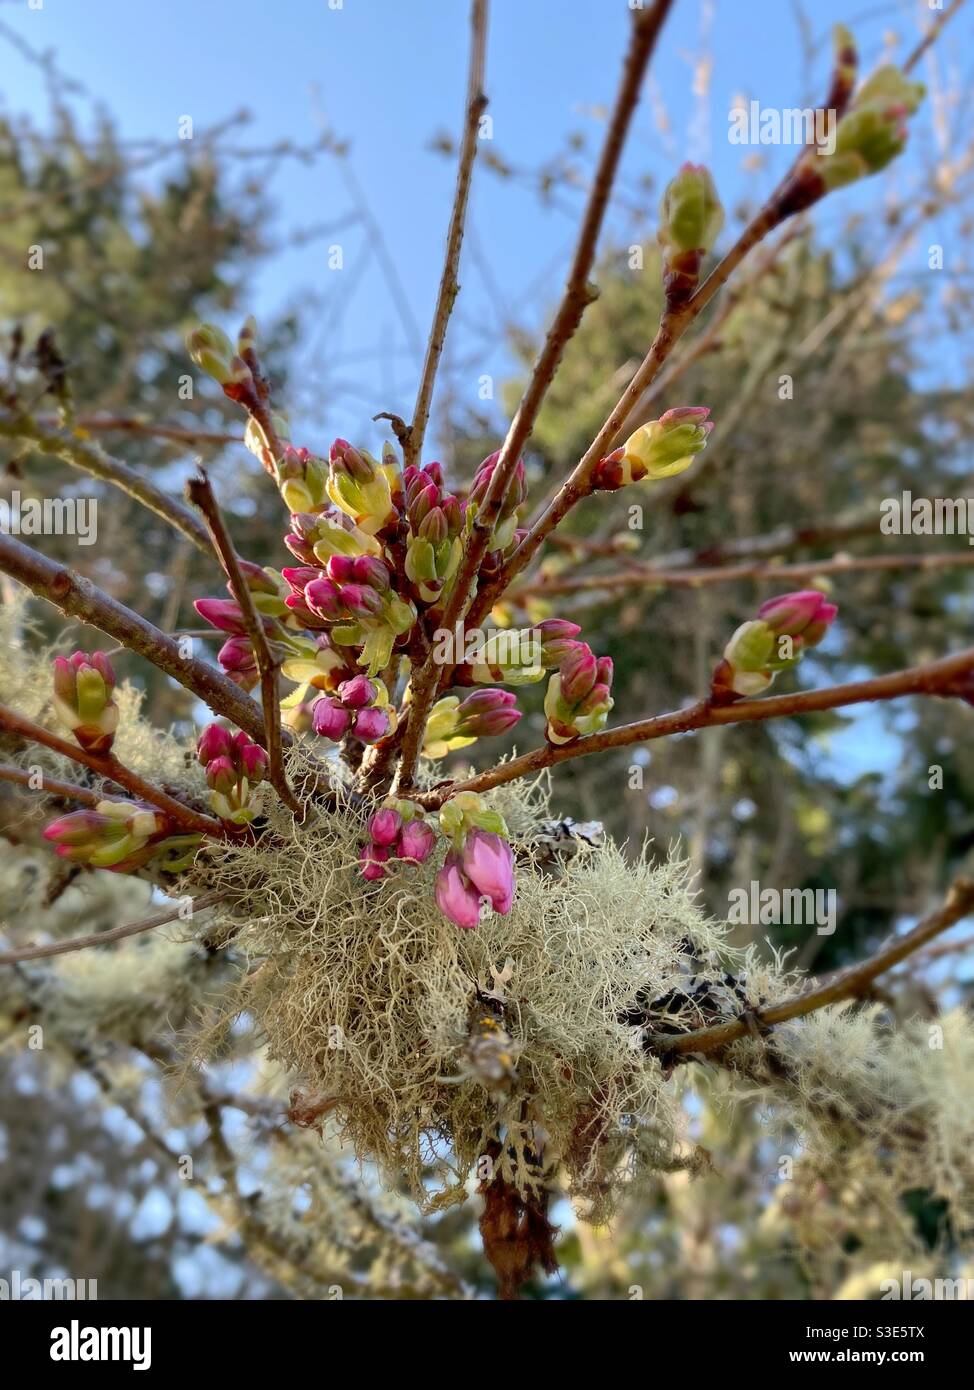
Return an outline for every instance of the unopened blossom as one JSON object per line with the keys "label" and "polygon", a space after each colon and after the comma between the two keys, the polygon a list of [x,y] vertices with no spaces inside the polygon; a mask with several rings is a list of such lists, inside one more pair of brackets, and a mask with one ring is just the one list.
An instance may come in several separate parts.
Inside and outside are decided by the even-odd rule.
{"label": "unopened blossom", "polygon": [[652,481],[681,473],[692,465],[695,455],[706,447],[707,439],[713,428],[708,406],[677,407],[664,413],[659,419],[643,425],[633,433],[622,447],[600,461],[594,477],[594,487],[604,490],[613,490],[633,482]]}
{"label": "unopened blossom", "polygon": [[260,677],[259,669],[252,643],[249,637],[241,635],[229,637],[218,652],[218,662],[228,677],[246,691],[250,691],[259,683]]}
{"label": "unopened blossom", "polygon": [[269,765],[267,752],[242,731],[233,734],[214,722],[204,729],[197,743],[197,757],[205,772],[212,809],[226,823],[239,826],[249,824],[254,818],[255,812],[250,802],[250,791],[265,779]]}
{"label": "unopened blossom", "polygon": [[435,703],[431,709],[424,735],[423,755],[434,760],[471,744],[479,737],[500,735],[516,725],[522,714],[516,707],[516,697],[513,692],[496,689],[485,689],[476,691],[462,701],[456,696],[444,697]]}
{"label": "unopened blossom", "polygon": [[312,454],[305,448],[298,448],[288,445],[281,458],[276,461],[276,475],[281,498],[291,513],[316,513],[327,505],[329,499],[327,491],[328,467],[326,461]]}
{"label": "unopened blossom", "polygon": [[450,851],[435,880],[435,900],[440,910],[448,920],[464,930],[478,927],[481,911],[481,894],[463,872],[459,858],[454,851]]}
{"label": "unopened blossom", "polygon": [[777,673],[795,665],[804,651],[821,643],[837,613],[837,607],[816,590],[806,590],[787,594],[768,601],[758,610],[758,617],[742,624],[733,634],[725,647],[722,660],[715,671],[712,684],[712,699],[719,703],[761,694],[770,687]]}
{"label": "unopened blossom", "polygon": [[370,817],[367,826],[368,841],[359,855],[363,876],[369,879],[381,879],[393,865],[392,861],[406,861],[414,865],[425,862],[434,847],[436,835],[423,817],[422,807],[407,799],[397,799],[383,806]]}
{"label": "unopened blossom", "polygon": [[394,731],[396,720],[395,712],[390,704],[386,688],[380,680],[358,675],[340,683],[333,696],[323,696],[313,705],[312,720],[314,731],[320,735],[336,741],[350,733],[363,742],[374,743]]}
{"label": "unopened blossom", "polygon": [[462,856],[463,872],[480,894],[488,898],[494,910],[505,916],[510,911],[514,890],[514,866],[513,853],[507,840],[499,834],[473,829],[465,838]]}
{"label": "unopened blossom", "polygon": [[659,213],[658,239],[662,246],[664,289],[670,306],[685,302],[697,285],[703,259],[712,250],[724,221],[724,211],[711,174],[704,166],[685,163],[664,190]]}
{"label": "unopened blossom", "polygon": [[571,742],[581,736],[591,734],[603,728],[614,703],[610,693],[613,676],[613,663],[609,657],[597,658],[586,643],[572,643],[563,658],[558,672],[551,677],[545,697],[546,739],[556,746]]}
{"label": "unopened blossom", "polygon": [[214,379],[232,399],[243,400],[254,387],[251,369],[238,353],[228,336],[215,325],[203,324],[189,334],[186,341],[190,355],[195,364]]}
{"label": "unopened blossom", "polygon": [[[492,539],[492,548],[503,552],[512,544],[517,526],[518,513],[526,498],[527,492],[525,472],[523,460],[519,459],[516,465],[505,497],[498,512]],[[468,498],[471,516],[479,509],[489,491],[500,456],[500,450],[484,459],[477,469]]]}
{"label": "unopened blossom", "polygon": [[824,192],[840,187],[884,169],[904,149],[908,135],[907,118],[914,114],[925,93],[925,85],[907,79],[897,66],[885,65],[875,71],[859,89],[837,126],[833,151],[823,148],[811,150],[803,157],[801,171],[820,180]]}
{"label": "unopened blossom", "polygon": [[376,845],[387,848],[396,842],[403,827],[402,816],[394,808],[388,807],[377,811],[369,820],[367,828],[370,839]]}
{"label": "unopened blossom", "polygon": [[416,819],[408,822],[404,827],[395,846],[396,856],[400,859],[423,863],[430,856],[436,841],[435,831],[423,819]]}
{"label": "unopened blossom", "polygon": [[441,911],[458,926],[471,929],[479,923],[481,897],[488,899],[495,910],[505,915],[510,910],[514,888],[513,854],[509,846],[507,828],[502,816],[487,805],[477,793],[457,793],[439,809],[439,820],[442,833],[452,841],[452,847],[436,878],[436,898]]}
{"label": "unopened blossom", "polygon": [[365,451],[357,449],[346,440],[338,439],[332,445],[329,457],[328,493],[334,505],[349,516],[357,527],[369,535],[375,536],[395,518],[388,464],[383,466]]}
{"label": "unopened blossom", "polygon": [[111,749],[118,724],[119,710],[112,697],[117,678],[105,652],[97,651],[90,655],[78,650],[70,658],[56,656],[53,669],[54,707],[59,719],[73,734],[80,746],[90,753],[105,754]]}
{"label": "unopened blossom", "polygon": [[105,799],[94,808],[70,813],[50,823],[43,832],[45,838],[53,844],[58,855],[75,863],[122,872],[137,868],[154,856],[160,842],[170,835],[172,827],[166,816],[146,803]]}
{"label": "unopened blossom", "polygon": [[246,636],[246,624],[238,603],[233,599],[203,598],[194,601],[194,608],[206,621],[219,630],[238,636]]}

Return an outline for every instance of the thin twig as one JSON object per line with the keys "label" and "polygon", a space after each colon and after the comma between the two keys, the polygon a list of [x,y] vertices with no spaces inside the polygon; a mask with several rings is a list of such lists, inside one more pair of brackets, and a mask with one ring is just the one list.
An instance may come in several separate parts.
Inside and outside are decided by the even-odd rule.
{"label": "thin twig", "polygon": [[0,705],[0,728],[41,745],[88,768],[115,783],[138,798],[155,806],[189,833],[196,833],[218,838],[225,838],[225,830],[221,822],[193,810],[150,783],[120,762],[112,753],[96,754],[71,743],[5,705]]}
{"label": "thin twig", "polygon": [[[789,215],[787,196],[794,170],[788,172],[704,282],[681,307],[666,309],[651,347],[617,403],[575,469],[533,521],[524,540],[494,582],[477,599],[470,614],[474,625],[486,614],[515,577],[523,570],[549,535],[581,498],[590,494],[592,477],[600,460],[616,445],[644,393],[653,383],[676,343],[732,276],[749,252]],[[962,0],[956,0],[906,63],[904,71],[910,71]]]}
{"label": "thin twig", "polygon": [[206,529],[192,512],[121,461],[111,456],[81,428],[61,428],[39,421],[23,411],[0,409],[0,437],[28,441],[39,452],[56,457],[100,480],[112,484],[168,522],[208,555],[213,554]]}
{"label": "thin twig", "polygon": [[103,798],[90,790],[79,785],[62,781],[49,777],[46,773],[42,774],[42,785],[36,788],[33,784],[37,774],[12,765],[0,764],[0,780],[21,785],[45,795],[75,801],[94,808]]}
{"label": "thin twig", "polygon": [[466,780],[448,783],[425,793],[413,793],[415,799],[428,808],[435,808],[460,791],[481,792],[578,757],[705,728],[820,712],[857,704],[917,694],[950,697],[967,695],[965,684],[974,672],[974,647],[956,654],[894,673],[816,690],[740,701],[725,705],[715,705],[703,699],[682,709],[586,736],[562,746],[545,745]]}
{"label": "thin twig", "polygon": [[197,444],[203,443],[226,446],[244,443],[244,436],[189,426],[166,425],[138,415],[80,415],[77,421],[78,427],[93,432],[114,432],[155,437],[178,443]]}
{"label": "thin twig", "polygon": [[861,994],[876,977],[893,967],[937,935],[954,925],[974,909],[974,882],[959,877],[953,884],[942,907],[922,920],[902,937],[895,938],[869,958],[841,972],[822,985],[775,1005],[752,1011],[745,1017],[691,1032],[675,1035],[648,1033],[643,1042],[647,1049],[666,1055],[707,1055],[721,1050],[756,1029],[763,1030]]}
{"label": "thin twig", "polygon": [[[599,238],[621,154],[638,100],[644,75],[672,0],[657,0],[650,10],[636,12],[619,88],[582,222],[564,294],[504,441],[489,486],[479,508],[439,626],[451,632],[465,611],[472,585],[489,546],[494,527],[544,399],[556,373],[565,348],[580,323],[584,310],[598,294],[589,281]],[[437,693],[449,680],[449,668],[440,668],[431,654],[411,684],[409,713],[403,733],[398,786],[410,787],[420,749],[427,716]]]}
{"label": "thin twig", "polygon": [[699,588],[715,584],[746,580],[788,581],[803,578],[858,572],[909,569],[931,571],[974,564],[974,550],[883,556],[863,556],[839,555],[826,559],[783,565],[757,563],[677,570],[668,570],[647,566],[611,574],[562,579],[550,577],[519,589],[512,589],[508,596],[512,600],[522,600],[533,594],[549,596],[601,590],[614,591],[636,588]]}
{"label": "thin twig", "polygon": [[480,120],[487,106],[487,98],[483,90],[484,80],[488,0],[473,0],[470,25],[471,29],[465,120],[458,165],[457,178],[443,267],[433,319],[411,423],[403,436],[404,462],[407,466],[420,463],[438,367],[444,346],[448,322],[459,290],[458,271],[473,167],[478,145]]}
{"label": "thin twig", "polygon": [[278,664],[271,653],[264,625],[242,572],[229,534],[210,482],[201,468],[199,475],[186,483],[186,495],[202,513],[215,550],[228,578],[233,595],[240,607],[245,628],[252,644],[260,675],[266,746],[269,762],[269,779],[283,802],[297,816],[303,819],[305,810],[288,783],[283,762],[278,684]]}
{"label": "thin twig", "polygon": [[965,0],[953,0],[944,10],[939,13],[904,63],[903,71],[908,74],[917,64],[938,37],[943,28],[963,4]]}
{"label": "thin twig", "polygon": [[[256,739],[263,739],[264,725],[261,707],[218,669],[185,653],[180,643],[98,588],[92,582],[10,536],[0,532],[0,569],[66,614],[96,628],[115,639],[124,648],[141,655],[203,701],[214,712],[224,716]],[[209,553],[210,539],[201,523]],[[284,731],[286,741],[291,742],[290,731]]]}
{"label": "thin twig", "polygon": [[[126,924],[104,931],[46,945],[23,947],[13,951],[0,953],[0,965],[13,965],[24,961],[55,956],[93,947],[109,944],[171,922],[182,916],[183,904],[179,903],[163,909],[153,915],[132,923]],[[224,895],[220,892],[213,891],[192,899],[192,914],[222,902]]]}

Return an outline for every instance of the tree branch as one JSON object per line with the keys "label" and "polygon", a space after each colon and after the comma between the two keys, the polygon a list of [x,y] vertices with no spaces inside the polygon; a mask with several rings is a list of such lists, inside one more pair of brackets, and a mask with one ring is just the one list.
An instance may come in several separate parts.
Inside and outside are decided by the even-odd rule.
{"label": "tree branch", "polygon": [[[13,951],[0,953],[0,965],[15,965],[24,961],[50,957],[111,943],[171,922],[179,917],[182,910],[182,904],[175,904],[143,919],[104,931],[46,945],[24,947]],[[222,902],[224,895],[220,892],[214,891],[203,894],[192,900],[192,914]]]}
{"label": "tree branch", "polygon": [[59,428],[37,420],[24,411],[0,408],[0,437],[29,441],[40,453],[54,456],[97,479],[112,484],[165,520],[207,555],[212,555],[212,550],[206,529],[192,512],[125,464],[110,455],[81,428]]}
{"label": "tree branch", "polygon": [[[641,397],[653,383],[676,343],[721,289],[751,251],[773,229],[795,213],[788,196],[794,169],[790,169],[709,276],[681,307],[665,310],[651,348],[580,462],[531,525],[524,540],[494,582],[478,597],[470,617],[474,625],[486,614],[515,577],[524,569],[548,536],[581,498],[591,493],[591,478],[600,460],[615,447]],[[909,72],[962,1],[955,0],[907,61],[903,71]]]}
{"label": "tree branch", "polygon": [[[109,635],[127,649],[141,655],[203,701],[214,712],[225,717],[259,741],[263,738],[264,724],[261,707],[219,670],[182,652],[181,644],[99,589],[92,582],[7,535],[0,533],[0,569],[58,608],[64,614],[92,626]],[[281,731],[287,742],[291,741],[290,731]]]}
{"label": "tree branch", "polygon": [[31,784],[36,774],[10,764],[0,764],[0,780],[24,786],[33,791],[38,791],[42,794],[75,801],[91,807],[96,806],[103,798],[88,789],[76,784],[64,782],[43,774],[43,786],[34,788]]}
{"label": "tree branch", "polygon": [[939,934],[955,924],[974,910],[974,881],[960,878],[954,882],[942,907],[922,920],[902,937],[894,938],[869,958],[840,972],[825,983],[793,998],[750,1013],[745,1017],[684,1034],[673,1035],[649,1033],[643,1041],[647,1049],[669,1057],[676,1055],[706,1055],[719,1051],[756,1029],[763,1030],[861,994],[875,978],[897,964]]}
{"label": "tree branch", "polygon": [[816,690],[754,699],[743,699],[727,705],[714,705],[703,699],[679,710],[589,735],[562,746],[545,745],[466,780],[444,784],[425,793],[413,793],[415,799],[427,808],[436,808],[459,791],[482,792],[566,761],[611,749],[705,728],[820,712],[866,702],[891,699],[913,694],[964,697],[968,693],[964,685],[974,674],[974,647],[960,653],[902,671]]}
{"label": "tree branch", "polygon": [[908,569],[927,571],[974,565],[974,550],[938,553],[863,557],[837,555],[828,559],[783,565],[755,563],[679,570],[668,570],[652,566],[634,567],[618,573],[564,579],[554,578],[509,591],[510,600],[523,600],[533,594],[548,596],[603,590],[608,592],[636,588],[699,588],[715,584],[745,580],[787,580],[856,572]]}
{"label": "tree branch", "polygon": [[411,423],[402,436],[405,466],[420,464],[437,371],[444,346],[448,323],[459,288],[457,277],[473,166],[477,151],[480,119],[487,105],[487,98],[483,91],[487,24],[487,0],[473,0],[470,24],[471,29],[465,122],[460,151],[456,185],[446,247],[445,259],[429,338]]}
{"label": "tree branch", "polygon": [[269,779],[283,802],[301,820],[304,816],[304,808],[289,785],[283,763],[278,685],[278,664],[271,652],[263,622],[255,607],[253,597],[244,577],[209,479],[201,469],[198,477],[189,480],[186,485],[187,496],[201,511],[218,557],[230,583],[231,590],[241,610],[247,634],[253,646],[260,676],[266,747],[269,761]]}
{"label": "tree branch", "polygon": [[46,747],[53,751],[82,765],[112,781],[138,798],[157,807],[188,832],[202,834],[220,839],[225,838],[225,830],[221,822],[193,810],[145,780],[123,764],[112,754],[95,754],[71,743],[6,706],[0,704],[0,728]]}
{"label": "tree branch", "polygon": [[[632,34],[620,84],[585,211],[564,294],[502,446],[487,493],[481,502],[439,626],[451,632],[466,608],[470,591],[487,550],[498,516],[545,397],[558,368],[566,345],[577,329],[585,309],[598,294],[589,279],[604,218],[625,140],[637,105],[644,75],[672,0],[656,0],[650,9],[634,13]],[[403,734],[398,783],[404,789],[410,787],[429,711],[438,691],[449,681],[449,670],[438,667],[431,654],[411,684],[409,713]]]}

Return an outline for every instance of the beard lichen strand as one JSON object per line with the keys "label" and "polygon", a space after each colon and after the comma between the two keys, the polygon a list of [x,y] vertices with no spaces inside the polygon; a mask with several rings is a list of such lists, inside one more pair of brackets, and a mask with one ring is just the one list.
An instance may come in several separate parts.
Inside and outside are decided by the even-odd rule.
{"label": "beard lichen strand", "polygon": [[[644,988],[661,991],[676,981],[681,945],[689,935],[706,956],[724,952],[724,931],[706,920],[688,892],[681,864],[627,863],[616,846],[585,846],[552,877],[530,851],[531,830],[546,818],[542,788],[505,788],[495,799],[520,844],[517,900],[509,917],[490,916],[476,932],[458,932],[435,908],[430,884],[440,855],[414,870],[365,886],[357,872],[362,820],[350,809],[321,815],[305,828],[272,815],[273,843],[215,846],[208,857],[207,883],[239,901],[234,947],[260,963],[231,1007],[252,1012],[274,1057],[308,1088],[337,1099],[334,1118],[361,1157],[375,1162],[396,1181],[405,1175],[419,1200],[429,1201],[423,1171],[444,1139],[450,1143],[461,1183],[499,1127],[506,1139],[496,1163],[503,1178],[524,1194],[536,1191],[544,1173],[563,1163],[570,1190],[607,1212],[629,1181],[622,1161],[633,1146],[632,1116],[653,1123],[678,1144],[678,1107],[659,1062],[639,1051],[638,1031],[623,1020]],[[503,1022],[519,1054],[509,1088],[490,1091],[464,1066],[472,1004],[510,958],[514,969],[504,987]],[[580,1107],[594,1107],[600,1138],[573,1168]],[[543,1165],[528,1160],[544,1131]]]}

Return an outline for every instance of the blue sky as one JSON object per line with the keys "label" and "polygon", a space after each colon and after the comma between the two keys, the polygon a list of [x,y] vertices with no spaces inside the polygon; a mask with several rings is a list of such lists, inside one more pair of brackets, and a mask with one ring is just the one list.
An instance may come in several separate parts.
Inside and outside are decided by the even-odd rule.
{"label": "blue sky", "polygon": [[[429,149],[437,132],[458,133],[463,109],[469,6],[462,0],[206,0],[41,0],[0,0],[0,21],[37,50],[54,50],[59,67],[85,86],[80,110],[101,104],[115,117],[124,139],[177,141],[179,121],[188,114],[199,131],[245,106],[253,117],[228,143],[263,148],[284,140],[309,145],[326,125],[351,144],[347,168],[380,230],[402,292],[399,305],[361,226],[346,223],[355,206],[341,163],[327,156],[308,166],[287,158],[248,167],[264,170],[272,212],[266,237],[281,244],[296,231],[326,223],[341,227],[322,238],[274,252],[257,271],[244,300],[260,319],[296,305],[304,314],[302,397],[288,400],[297,439],[318,447],[339,433],[376,448],[383,431],[369,417],[384,408],[409,416],[425,334],[432,314],[454,179],[454,161]],[[799,7],[776,0],[677,0],[658,47],[623,160],[624,188],[649,174],[658,189],[686,157],[710,163],[727,208],[763,196],[794,152],[779,148],[742,148],[728,141],[728,111],[742,97],[772,108],[816,103],[826,88],[830,26],[841,18],[854,28],[866,72],[884,56],[902,60],[932,17],[927,0],[857,5],[855,0],[815,0],[800,22]],[[494,134],[488,149],[519,168],[535,169],[562,149],[567,131],[581,132],[594,152],[616,87],[630,19],[625,0],[492,0],[486,78]],[[560,287],[571,251],[581,195],[568,192],[547,208],[525,183],[500,181],[481,167],[474,183],[458,301],[441,377],[461,402],[477,407],[481,372],[502,380],[511,370],[501,329],[506,320],[537,329]],[[838,195],[815,212],[826,241],[848,211],[907,190],[934,143],[929,101],[914,123],[908,153],[881,177]],[[8,111],[43,118],[47,105],[42,74],[4,39],[1,99]],[[951,84],[963,73],[968,87],[972,15],[961,12],[917,75]],[[880,719],[859,716],[829,751],[853,775],[874,763],[883,740]],[[637,222],[616,207],[607,234],[623,244],[653,235],[653,223]],[[329,245],[342,246],[342,270],[328,269]],[[943,228],[929,238],[949,241]]]}
{"label": "blue sky", "polygon": [[[383,407],[407,414],[417,374],[416,351],[432,315],[453,181],[453,162],[429,150],[431,136],[459,130],[464,91],[468,5],[460,0],[331,0],[170,0],[164,5],[116,0],[44,0],[37,11],[25,0],[0,0],[0,19],[37,49],[54,49],[59,63],[114,114],[125,137],[176,140],[179,117],[190,115],[199,130],[245,105],[254,118],[230,143],[264,147],[285,138],[303,144],[314,140],[324,120],[351,143],[349,166],[386,241],[409,310],[402,314],[359,226],[271,256],[246,296],[260,317],[294,304],[306,309],[309,391],[328,402],[327,429],[371,442],[369,416]],[[852,21],[867,69],[886,50],[902,58],[931,14],[925,0],[856,6],[855,0],[818,0],[808,6],[811,64],[804,55],[796,8],[777,0],[676,0],[625,152],[624,175],[631,183],[648,172],[659,186],[687,156],[711,163],[727,206],[770,187],[789,150],[744,150],[728,143],[728,111],[739,94],[779,108],[820,100],[826,79],[829,26],[839,17]],[[596,113],[613,99],[630,16],[622,0],[493,0],[486,71],[495,152],[518,166],[536,167],[559,150],[567,130],[582,131],[596,148],[603,124]],[[571,246],[578,196],[568,195],[560,209],[544,209],[532,189],[500,182],[482,169],[474,188],[456,324],[449,348],[455,360],[473,350],[477,361],[453,376],[455,390],[476,406],[480,371],[503,375],[507,361],[497,339],[500,320],[510,312],[524,326],[536,326],[559,288]],[[338,163],[327,157],[311,167],[281,159],[270,179],[273,237],[346,217],[353,206]],[[4,44],[2,98],[9,111],[45,112],[40,72]],[[938,61],[947,72],[970,40],[971,18],[962,14],[942,41]],[[842,195],[845,206],[819,210],[823,225],[857,199],[863,207],[884,191],[877,183]],[[618,209],[610,230],[628,241],[653,232],[645,223],[633,228]],[[706,97],[692,92],[704,56],[713,58]],[[914,136],[914,159],[931,141],[923,119]],[[328,269],[328,246],[342,244],[343,270]],[[355,287],[337,327],[328,314]],[[910,180],[909,159],[883,179]],[[756,153],[766,160],[757,171],[746,167]],[[666,109],[669,129],[660,129],[659,109]]]}

